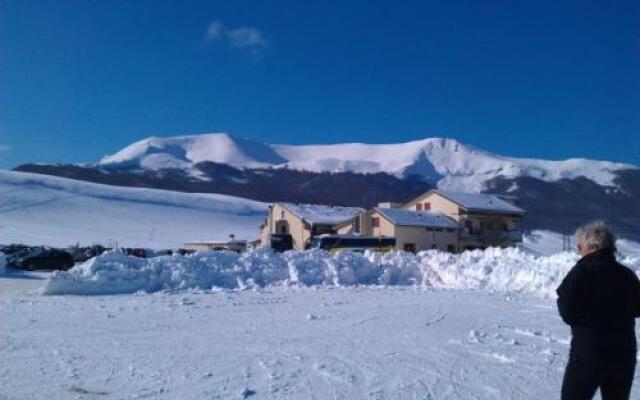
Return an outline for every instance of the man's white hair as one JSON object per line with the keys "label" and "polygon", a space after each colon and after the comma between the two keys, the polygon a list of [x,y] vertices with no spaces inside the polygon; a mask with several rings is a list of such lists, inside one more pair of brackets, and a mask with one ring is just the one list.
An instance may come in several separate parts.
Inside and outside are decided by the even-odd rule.
{"label": "man's white hair", "polygon": [[578,228],[576,232],[576,238],[589,248],[596,249],[611,249],[612,251],[616,251],[616,245],[615,247],[616,238],[606,223],[601,220],[597,220],[584,225]]}

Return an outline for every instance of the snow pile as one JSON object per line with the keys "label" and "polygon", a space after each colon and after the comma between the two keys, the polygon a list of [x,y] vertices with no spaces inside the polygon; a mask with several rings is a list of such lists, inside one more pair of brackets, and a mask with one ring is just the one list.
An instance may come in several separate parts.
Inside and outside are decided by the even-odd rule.
{"label": "snow pile", "polygon": [[[68,271],[57,271],[49,278],[44,290],[44,294],[109,294],[196,289],[243,289],[273,286],[293,286],[410,285],[431,288],[478,289],[529,294],[542,297],[554,297],[556,288],[577,259],[574,253],[560,253],[549,256],[538,256],[516,248],[478,250],[456,254],[428,251],[416,254],[401,252],[360,254],[348,252],[332,255],[321,250],[292,251],[281,254],[262,248],[240,254],[224,251],[203,252],[188,256],[165,256],[148,259],[129,257],[117,251],[111,251],[76,266]],[[640,257],[623,257],[622,261],[637,270],[640,266]]]}
{"label": "snow pile", "polygon": [[6,256],[3,254],[5,253],[0,252],[0,276],[2,276],[6,275]]}
{"label": "snow pile", "polygon": [[557,287],[578,258],[575,254],[566,252],[548,256],[538,256],[513,248],[502,249],[498,248],[490,248],[483,251],[479,250],[471,251],[456,255],[436,252],[423,253],[419,255],[422,272],[429,271],[433,278],[428,282],[435,287],[474,289],[488,289],[503,292],[516,292],[527,293],[545,297],[553,297]]}

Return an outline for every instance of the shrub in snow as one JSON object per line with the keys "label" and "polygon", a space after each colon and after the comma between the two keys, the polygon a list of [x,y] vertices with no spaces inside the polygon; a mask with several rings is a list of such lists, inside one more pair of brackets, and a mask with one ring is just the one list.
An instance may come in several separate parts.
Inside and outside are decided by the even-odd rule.
{"label": "shrub in snow", "polygon": [[[364,254],[345,252],[333,255],[321,250],[295,251],[275,253],[268,249],[261,248],[238,254],[227,251],[213,251],[184,256],[164,256],[148,259],[129,257],[117,251],[107,252],[67,271],[55,271],[46,283],[44,294],[102,294],[131,293],[139,291],[153,292],[162,290],[211,289],[215,288],[238,289],[284,285],[303,286],[328,285],[338,286],[361,285],[413,285],[431,288],[476,289],[523,293],[545,297],[554,297],[556,288],[577,259],[574,253],[560,253],[549,256],[535,255],[517,248],[478,250],[452,254],[429,250],[416,255],[404,252],[392,252],[383,254],[369,253]],[[636,270],[640,265],[638,258],[622,257],[622,262]]]}

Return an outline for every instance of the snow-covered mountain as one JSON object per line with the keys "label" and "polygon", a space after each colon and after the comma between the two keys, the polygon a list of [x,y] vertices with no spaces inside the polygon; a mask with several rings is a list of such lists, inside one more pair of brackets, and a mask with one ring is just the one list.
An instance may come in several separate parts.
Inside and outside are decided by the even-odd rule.
{"label": "snow-covered mountain", "polygon": [[151,137],[132,144],[112,155],[104,157],[96,166],[107,170],[122,169],[136,169],[156,171],[166,169],[180,169],[195,177],[204,177],[196,164],[210,162],[229,165],[238,168],[282,168],[318,172],[339,172],[372,173],[383,172],[400,177],[417,175],[441,188],[452,190],[480,191],[486,188],[486,183],[495,178],[531,177],[549,182],[582,176],[604,186],[614,186],[615,171],[638,168],[634,165],[577,158],[560,161],[555,161],[508,157],[495,154],[464,144],[454,139],[432,138],[397,144],[370,144],[356,143],[321,145],[271,145],[222,133],[213,133],[167,138]]}
{"label": "snow-covered mountain", "polygon": [[163,189],[180,192],[224,194],[264,202],[282,201],[372,207],[381,201],[405,202],[433,187],[465,192],[487,192],[513,196],[527,212],[525,229],[546,229],[559,232],[570,232],[585,221],[601,218],[608,220],[622,236],[640,240],[640,168],[629,164],[575,158],[562,161],[516,158],[493,154],[451,139],[433,138],[398,144],[345,144],[296,146],[267,144],[220,133],[166,138],[150,138],[137,142],[94,164],[78,165],[57,165],[27,164],[17,167],[17,171],[38,173],[118,186]]}
{"label": "snow-covered mountain", "polygon": [[137,247],[172,248],[182,247],[185,242],[197,240],[226,240],[229,234],[235,234],[237,238],[252,239],[258,236],[258,226],[266,214],[267,204],[225,195],[184,193],[153,189],[129,188],[98,184],[37,174],[8,171],[0,171],[0,243],[23,243],[35,245],[67,246],[77,243],[88,245],[95,243]]}

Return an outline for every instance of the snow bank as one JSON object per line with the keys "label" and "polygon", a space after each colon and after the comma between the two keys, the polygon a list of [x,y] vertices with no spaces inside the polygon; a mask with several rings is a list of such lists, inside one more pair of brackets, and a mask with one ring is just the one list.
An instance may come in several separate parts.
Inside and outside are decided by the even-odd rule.
{"label": "snow bank", "polygon": [[6,275],[6,256],[3,254],[5,253],[0,252],[0,276],[2,276]]}
{"label": "snow bank", "polygon": [[[555,289],[578,258],[574,253],[560,253],[549,256],[540,256],[515,248],[503,249],[493,248],[454,254],[431,251],[422,252],[416,255],[403,252],[358,254],[349,252],[343,252],[333,256],[321,250],[292,251],[279,254],[263,248],[240,254],[223,251],[202,252],[186,256],[164,256],[151,259],[142,259],[126,256],[117,251],[111,251],[76,266],[68,271],[58,271],[52,274],[44,289],[44,294],[110,294],[195,289],[242,289],[273,286],[293,286],[410,285],[429,288],[480,289],[514,293],[522,293],[546,298],[555,296]],[[634,269],[640,268],[640,257],[622,257],[622,261]]]}

